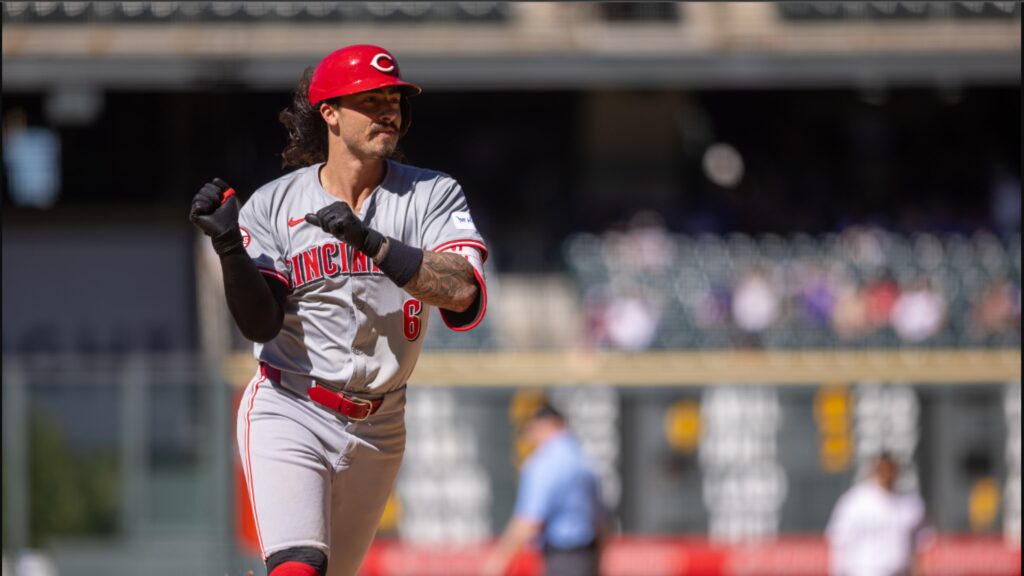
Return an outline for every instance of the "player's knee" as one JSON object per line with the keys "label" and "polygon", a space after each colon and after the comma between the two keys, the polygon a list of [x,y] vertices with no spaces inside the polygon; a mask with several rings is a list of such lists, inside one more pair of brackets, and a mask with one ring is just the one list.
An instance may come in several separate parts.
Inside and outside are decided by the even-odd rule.
{"label": "player's knee", "polygon": [[298,547],[284,550],[272,554],[267,561],[268,576],[325,576],[327,572],[327,557],[322,551],[309,547]]}

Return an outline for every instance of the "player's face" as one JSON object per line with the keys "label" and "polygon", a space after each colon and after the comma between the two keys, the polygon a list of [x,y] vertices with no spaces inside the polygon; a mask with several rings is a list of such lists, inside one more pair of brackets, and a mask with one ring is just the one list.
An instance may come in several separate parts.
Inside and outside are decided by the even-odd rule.
{"label": "player's face", "polygon": [[538,434],[536,421],[529,421],[525,423],[520,432],[523,439],[528,443],[535,446],[538,442]]}
{"label": "player's face", "polygon": [[889,491],[893,490],[898,473],[898,469],[893,461],[887,459],[883,459],[876,464],[875,471],[879,484]]}
{"label": "player's face", "polygon": [[340,135],[350,150],[359,157],[367,159],[380,159],[389,157],[394,151],[398,143],[401,120],[401,92],[395,86],[344,96],[341,101],[340,118]]}
{"label": "player's face", "polygon": [[530,443],[536,446],[542,443],[560,430],[559,425],[547,418],[538,418],[528,421],[524,426],[522,432],[525,439]]}

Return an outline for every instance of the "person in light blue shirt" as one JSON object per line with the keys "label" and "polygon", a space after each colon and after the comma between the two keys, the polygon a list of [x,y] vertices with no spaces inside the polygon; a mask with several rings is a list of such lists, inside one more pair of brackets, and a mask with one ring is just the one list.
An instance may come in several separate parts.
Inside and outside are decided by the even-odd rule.
{"label": "person in light blue shirt", "polygon": [[601,543],[606,531],[607,514],[601,499],[598,478],[591,468],[579,443],[568,430],[563,416],[552,406],[545,404],[528,419],[520,433],[537,448],[523,463],[516,503],[513,516],[487,561],[484,572],[488,576],[499,576],[505,573],[511,561],[519,550],[531,543],[539,544],[543,552],[546,574],[553,576],[598,576]]}

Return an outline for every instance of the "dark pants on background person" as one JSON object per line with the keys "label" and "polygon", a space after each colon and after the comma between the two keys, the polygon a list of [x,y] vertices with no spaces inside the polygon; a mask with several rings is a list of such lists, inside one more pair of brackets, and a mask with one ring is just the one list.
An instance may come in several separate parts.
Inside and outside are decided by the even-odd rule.
{"label": "dark pants on background person", "polygon": [[546,546],[543,551],[545,576],[600,576],[600,559],[599,548],[595,543],[587,546],[568,549],[560,549]]}

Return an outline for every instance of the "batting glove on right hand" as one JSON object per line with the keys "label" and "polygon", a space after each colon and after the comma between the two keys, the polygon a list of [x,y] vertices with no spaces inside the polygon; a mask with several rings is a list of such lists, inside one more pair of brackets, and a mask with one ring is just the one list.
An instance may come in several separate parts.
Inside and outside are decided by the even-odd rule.
{"label": "batting glove on right hand", "polygon": [[239,206],[234,189],[221,179],[215,177],[212,182],[206,183],[193,198],[190,213],[190,221],[205,234],[211,237],[213,245],[218,254],[222,254],[242,244],[242,239],[238,224]]}
{"label": "batting glove on right hand", "polygon": [[378,232],[369,227],[356,216],[348,204],[344,202],[338,201],[321,209],[314,214],[310,213],[305,216],[306,222],[318,227],[367,255],[374,257],[380,250],[384,237]]}

